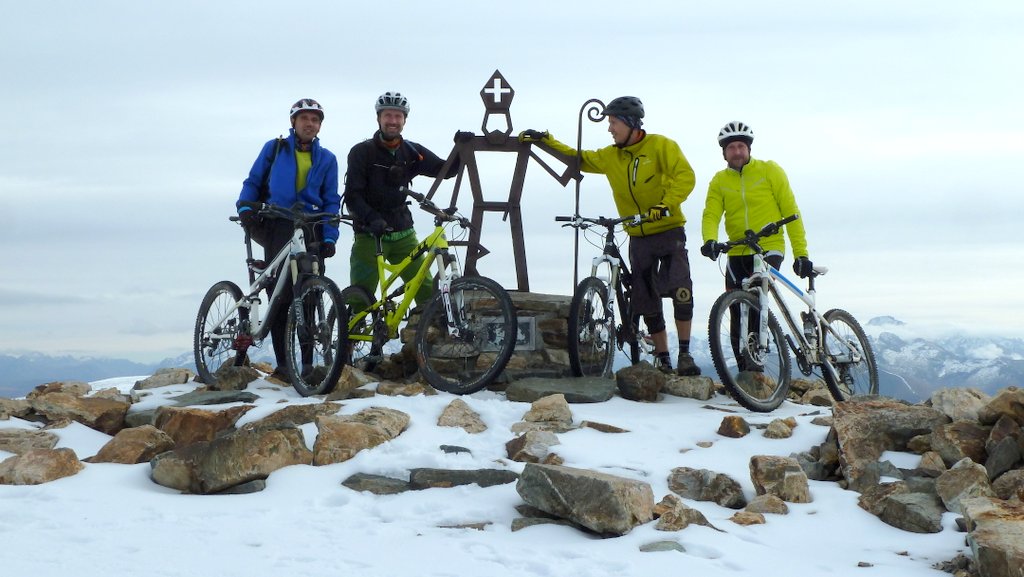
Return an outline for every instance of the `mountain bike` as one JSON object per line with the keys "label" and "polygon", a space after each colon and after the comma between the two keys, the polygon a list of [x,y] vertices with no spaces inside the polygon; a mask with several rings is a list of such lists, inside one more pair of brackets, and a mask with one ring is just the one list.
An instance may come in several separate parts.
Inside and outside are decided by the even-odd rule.
{"label": "mountain bike", "polygon": [[[245,293],[232,281],[220,281],[210,288],[203,299],[196,320],[194,336],[194,354],[197,371],[202,383],[216,384],[218,370],[225,365],[244,366],[248,361],[248,348],[261,342],[270,332],[270,320],[286,306],[286,368],[292,385],[301,396],[328,393],[336,386],[344,361],[341,335],[347,322],[340,289],[329,279],[322,276],[317,242],[311,242],[308,252],[305,239],[315,226],[341,221],[336,213],[303,213],[299,210],[252,202],[243,204],[264,217],[290,220],[295,227],[291,240],[269,263],[252,258],[252,239],[246,230],[245,238],[249,286]],[[290,303],[282,296],[289,281],[292,285],[294,298]],[[261,294],[265,289],[270,292],[265,311],[261,312],[263,302]],[[238,222],[240,217],[232,216],[230,220]]]}
{"label": "mountain bike", "polygon": [[[497,282],[483,276],[463,276],[454,251],[450,251],[445,228],[456,225],[468,229],[471,221],[457,213],[454,207],[441,209],[422,194],[407,190],[407,195],[418,203],[421,209],[433,215],[435,228],[405,259],[393,264],[385,262],[381,236],[375,236],[380,299],[376,299],[363,287],[354,284],[342,290],[342,302],[346,304],[348,343],[345,357],[352,365],[370,369],[381,360],[386,342],[399,337],[400,323],[415,316],[410,314],[414,297],[425,281],[435,284],[431,301],[416,307],[420,317],[413,339],[418,370],[425,380],[436,389],[457,394],[466,394],[478,391],[494,381],[507,365],[517,341],[518,322],[515,308],[510,296]],[[403,283],[400,276],[422,255],[426,255],[413,277]]]}
{"label": "mountain bike", "polygon": [[[797,214],[766,225],[759,232],[748,230],[742,239],[716,244],[717,254],[724,254],[731,248],[744,245],[753,251],[753,274],[742,281],[742,288],[724,292],[712,306],[709,319],[709,343],[714,364],[723,385],[741,405],[753,411],[770,412],[780,405],[787,395],[791,380],[790,350],[792,350],[798,367],[805,376],[819,374],[837,402],[858,394],[878,394],[878,378],[876,361],[869,341],[863,329],[850,313],[840,309],[832,309],[821,315],[815,307],[816,296],[815,279],[828,273],[827,267],[815,265],[807,278],[807,290],[803,290],[766,262],[760,239],[778,233],[782,226],[797,219]],[[783,289],[794,295],[808,307],[797,317],[782,297]],[[772,309],[772,301],[789,330],[784,334]]]}
{"label": "mountain bike", "polygon": [[[616,232],[620,226],[637,226],[646,220],[643,214],[614,219],[603,217],[592,218],[576,215],[555,217],[555,222],[567,222],[563,226],[582,230],[589,243],[602,249],[602,253],[593,259],[590,276],[581,280],[575,288],[568,318],[568,348],[570,367],[575,376],[611,377],[615,348],[622,350],[633,365],[653,355],[653,343],[647,333],[639,329],[639,316],[632,312],[633,277],[622,256],[616,238]],[[599,241],[585,234],[592,228],[602,229]]]}

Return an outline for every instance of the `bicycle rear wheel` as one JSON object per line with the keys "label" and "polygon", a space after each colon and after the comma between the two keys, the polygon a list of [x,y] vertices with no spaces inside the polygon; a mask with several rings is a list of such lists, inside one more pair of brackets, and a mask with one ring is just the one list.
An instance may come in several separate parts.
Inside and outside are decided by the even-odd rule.
{"label": "bicycle rear wheel", "polygon": [[286,360],[292,383],[297,392],[303,396],[326,394],[333,390],[336,385],[346,359],[348,312],[338,288],[332,281],[324,277],[309,277],[302,285],[288,311],[286,334]]}
{"label": "bicycle rear wheel", "polygon": [[450,292],[438,291],[424,308],[415,340],[417,362],[422,376],[434,388],[456,394],[468,394],[486,387],[503,371],[515,347],[518,329],[515,308],[507,292],[496,282],[488,278],[472,276],[455,279],[451,284]]}
{"label": "bicycle rear wheel", "polygon": [[568,351],[571,370],[576,377],[586,376],[599,377],[610,376],[615,347],[615,318],[608,306],[609,296],[609,287],[603,280],[592,276],[582,280],[577,287],[570,305],[568,324]]}
{"label": "bicycle rear wheel", "polygon": [[[748,409],[759,412],[770,412],[779,406],[787,395],[790,384],[790,361],[784,334],[770,310],[762,310],[759,302],[751,293],[738,290],[731,290],[722,294],[716,301],[711,310],[709,322],[709,343],[714,364],[723,385],[737,402]],[[758,329],[762,313],[767,315],[768,338],[766,349],[760,349]]]}
{"label": "bicycle rear wheel", "polygon": [[[839,378],[835,379],[827,367],[822,367],[822,374],[830,392],[836,401],[846,400],[855,395],[878,395],[878,379],[877,366],[871,345],[862,327],[849,312],[839,309],[833,309],[824,313],[823,317],[838,335],[838,339],[823,324],[824,347],[825,357],[822,362],[831,364]],[[852,352],[856,350],[856,361]]]}
{"label": "bicycle rear wheel", "polygon": [[242,331],[240,309],[236,307],[243,295],[241,289],[232,281],[222,281],[213,285],[207,292],[202,301],[196,320],[194,332],[194,358],[199,382],[209,385],[217,383],[216,372],[226,364],[244,364],[247,359],[243,358],[240,363],[236,356],[236,338]]}
{"label": "bicycle rear wheel", "polygon": [[348,314],[348,328],[347,333],[349,337],[347,345],[346,358],[347,363],[364,370],[372,370],[371,361],[373,342],[373,330],[376,314],[370,313],[359,319],[357,314],[368,309],[374,301],[372,295],[363,287],[356,285],[351,285],[341,291],[341,297]]}

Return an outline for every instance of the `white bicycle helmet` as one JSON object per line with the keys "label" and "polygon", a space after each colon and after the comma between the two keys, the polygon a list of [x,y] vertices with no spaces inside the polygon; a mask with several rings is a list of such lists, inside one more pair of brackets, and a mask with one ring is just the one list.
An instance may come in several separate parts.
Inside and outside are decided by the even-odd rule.
{"label": "white bicycle helmet", "polygon": [[290,113],[290,118],[294,118],[300,111],[312,111],[317,112],[322,122],[324,116],[324,112],[322,107],[315,99],[305,98],[298,101],[291,106]]}
{"label": "white bicycle helmet", "polygon": [[726,124],[720,131],[718,137],[718,142],[723,148],[732,142],[737,141],[742,141],[746,143],[749,148],[754,140],[754,134],[751,128],[743,122],[737,121],[733,121]]}
{"label": "white bicycle helmet", "polygon": [[405,115],[409,115],[410,107],[407,98],[402,95],[398,92],[394,92],[388,91],[378,97],[375,105],[375,109],[378,113],[383,110],[389,109],[402,111]]}

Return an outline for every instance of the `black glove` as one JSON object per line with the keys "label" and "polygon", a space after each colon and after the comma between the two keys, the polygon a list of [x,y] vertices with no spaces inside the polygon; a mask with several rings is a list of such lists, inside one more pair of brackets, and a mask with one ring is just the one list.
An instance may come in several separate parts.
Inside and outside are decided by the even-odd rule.
{"label": "black glove", "polygon": [[456,143],[467,142],[472,140],[475,136],[473,132],[463,131],[456,131],[452,141]]}
{"label": "black glove", "polygon": [[334,242],[325,241],[320,245],[319,252],[320,257],[325,259],[333,257],[336,253],[336,246]]}
{"label": "black glove", "polygon": [[371,221],[367,226],[368,231],[375,236],[381,236],[386,233],[388,226],[387,222],[384,219],[378,218]]}
{"label": "black glove", "polygon": [[259,217],[256,211],[251,209],[247,209],[239,213],[239,219],[243,227],[247,229],[251,228],[259,223]]}
{"label": "black glove", "polygon": [[546,131],[540,131],[531,129],[527,129],[519,133],[518,137],[518,141],[522,143],[541,142],[549,137],[549,133]]}
{"label": "black glove", "polygon": [[801,278],[805,278],[811,275],[813,268],[813,263],[806,257],[798,257],[793,264],[793,270],[796,275]]}
{"label": "black glove", "polygon": [[657,221],[669,214],[669,209],[665,204],[659,203],[650,208],[648,212],[648,221]]}
{"label": "black glove", "polygon": [[701,254],[713,261],[717,260],[720,253],[718,246],[717,240],[712,239],[705,242],[700,249]]}

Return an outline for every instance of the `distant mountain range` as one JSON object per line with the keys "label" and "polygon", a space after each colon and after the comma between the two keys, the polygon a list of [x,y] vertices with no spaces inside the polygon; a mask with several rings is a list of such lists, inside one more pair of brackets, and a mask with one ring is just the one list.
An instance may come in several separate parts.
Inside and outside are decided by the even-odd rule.
{"label": "distant mountain range", "polygon": [[[990,394],[1008,386],[1024,386],[1024,339],[1016,338],[968,336],[957,334],[927,336],[893,317],[875,317],[863,325],[874,347],[880,371],[880,394],[917,403],[928,398],[935,390],[954,387],[973,387]],[[0,397],[22,397],[39,384],[62,380],[96,381],[108,378],[150,374],[161,367],[187,367],[195,370],[191,352],[153,364],[143,364],[115,358],[85,358],[65,356],[56,357],[35,353],[19,355],[0,355]],[[694,339],[691,349],[704,374],[717,379],[705,340]],[[268,351],[261,351],[257,359],[273,362]]]}

